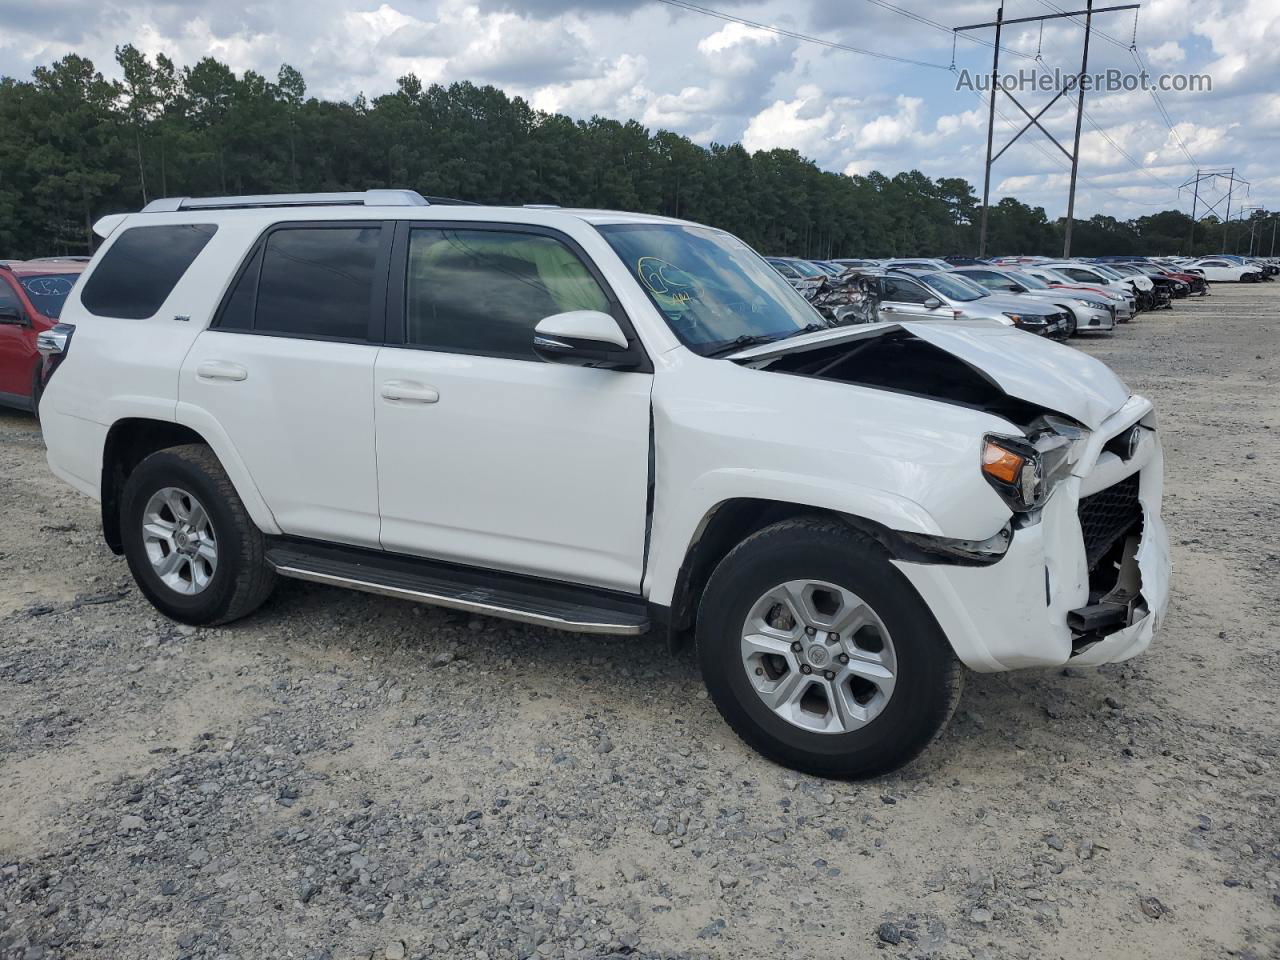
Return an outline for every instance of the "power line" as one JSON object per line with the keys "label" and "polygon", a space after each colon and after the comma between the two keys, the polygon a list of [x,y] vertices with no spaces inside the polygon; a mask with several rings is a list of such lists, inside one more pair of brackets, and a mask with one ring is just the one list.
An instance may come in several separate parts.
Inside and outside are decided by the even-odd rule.
{"label": "power line", "polygon": [[884,60],[949,71],[950,69],[947,65],[896,56],[823,39],[809,35],[725,13],[681,0],[658,0],[672,7],[765,31],[781,36],[830,48]]}
{"label": "power line", "polygon": [[[1149,91],[1163,119],[1168,126],[1175,141],[1192,166],[1198,169],[1199,164],[1191,154],[1177,131],[1174,123],[1157,90],[1152,86]],[[1130,49],[1131,55],[1142,73],[1147,73],[1148,69],[1135,43]]]}
{"label": "power line", "polygon": [[[994,49],[996,44],[968,33],[961,33],[938,22],[884,0],[866,0],[871,4],[891,11],[919,23],[957,36],[961,36]],[[1096,131],[1123,157],[1137,170],[1154,181],[1171,190],[1178,190],[1174,185],[1151,174],[1142,163],[1133,157],[1118,144],[1086,111],[1085,118]],[[1040,55],[1032,56],[1001,46],[1000,53],[1010,53],[1034,61],[1042,72],[1048,72]],[[1066,12],[1046,0],[1040,0],[1060,14]],[[1095,27],[1094,32],[1118,43],[1115,39],[1103,33]],[[1082,26],[1074,17],[1067,17]],[[1127,48],[1122,42],[1120,46]]]}
{"label": "power line", "polygon": [[[1067,15],[1065,10],[1048,0],[1038,0],[1045,6],[1053,10],[1059,14],[1064,14],[1068,20],[1083,30],[1086,26],[1075,16]],[[1129,45],[1094,26],[1092,32],[1103,39],[1123,49],[1128,49]]]}
{"label": "power line", "polygon": [[[884,0],[867,0],[867,2],[912,20],[923,25],[939,30],[954,37],[961,36],[974,43],[990,48],[994,48],[995,44],[982,38],[967,33],[961,34],[939,22]],[[1035,57],[1001,45],[999,52],[1034,61]]]}
{"label": "power line", "polygon": [[[1155,88],[1151,87],[1149,91],[1161,117],[1170,130],[1172,136],[1179,148],[1189,161],[1192,167],[1198,168],[1199,164],[1189,151],[1176,129],[1176,125]],[[1142,59],[1136,43],[1138,14],[1135,10],[1133,41],[1128,44],[1094,27],[1093,32],[1114,45],[1130,53],[1142,74],[1150,71]],[[1063,9],[1049,0],[1038,0],[1045,6],[1059,13],[1066,13]],[[1067,19],[1083,29],[1085,25],[1076,18],[1068,15]]]}

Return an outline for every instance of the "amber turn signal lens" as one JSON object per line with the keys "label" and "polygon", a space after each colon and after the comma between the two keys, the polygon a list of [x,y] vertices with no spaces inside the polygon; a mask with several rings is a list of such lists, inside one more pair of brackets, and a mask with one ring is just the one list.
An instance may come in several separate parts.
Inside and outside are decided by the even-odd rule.
{"label": "amber turn signal lens", "polygon": [[982,468],[983,472],[1001,482],[1010,485],[1014,485],[1018,483],[1022,469],[1025,463],[1025,458],[1004,448],[993,442],[987,441],[984,447]]}

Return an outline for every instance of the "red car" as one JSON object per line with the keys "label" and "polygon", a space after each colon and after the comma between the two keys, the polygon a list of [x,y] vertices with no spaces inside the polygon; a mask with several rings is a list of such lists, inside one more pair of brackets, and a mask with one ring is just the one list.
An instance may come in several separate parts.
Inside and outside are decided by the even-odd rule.
{"label": "red car", "polygon": [[66,298],[87,264],[81,260],[63,260],[50,259],[30,262],[12,261],[0,263],[0,405],[36,412],[39,401],[42,360],[36,349],[36,335],[56,324]]}

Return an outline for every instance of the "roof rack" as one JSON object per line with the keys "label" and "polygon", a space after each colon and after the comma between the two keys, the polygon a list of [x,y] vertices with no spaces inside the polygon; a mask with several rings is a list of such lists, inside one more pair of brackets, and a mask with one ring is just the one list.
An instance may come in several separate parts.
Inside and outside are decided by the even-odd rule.
{"label": "roof rack", "polygon": [[360,192],[277,194],[198,198],[184,197],[161,198],[150,202],[143,208],[142,213],[161,213],[188,210],[207,210],[307,206],[428,206],[431,202],[416,191],[399,189],[372,189]]}

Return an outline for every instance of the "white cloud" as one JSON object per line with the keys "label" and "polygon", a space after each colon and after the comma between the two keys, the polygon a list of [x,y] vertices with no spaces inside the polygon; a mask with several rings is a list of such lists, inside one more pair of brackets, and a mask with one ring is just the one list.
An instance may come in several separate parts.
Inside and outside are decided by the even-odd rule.
{"label": "white cloud", "polygon": [[[344,0],[287,0],[241,5],[199,0],[46,0],[8,10],[0,40],[2,72],[18,77],[71,51],[88,56],[114,76],[113,48],[126,42],[190,65],[206,54],[274,78],[281,61],[301,69],[313,95],[334,98],[386,92],[408,71],[429,83],[467,80],[498,85],[543,109],[582,118],[597,113],[675,130],[705,142],[742,140],[748,149],[794,148],[831,170],[859,173],[920,169],[930,176],[964,176],[980,188],[988,111],[970,94],[956,93],[946,72],[877,61],[644,0]],[[1263,0],[1148,0],[1138,23],[1138,44],[1153,71],[1212,73],[1212,93],[1162,93],[1182,142],[1202,166],[1236,164],[1254,183],[1251,201],[1280,206],[1280,184],[1272,160],[1280,130],[1280,2]],[[1140,171],[1086,121],[1082,146],[1080,211],[1131,216],[1180,203],[1176,188],[1194,169],[1146,92],[1089,95],[1089,115],[1139,163]],[[874,5],[803,0],[743,0],[752,20],[934,63],[948,63],[951,38]],[[1001,158],[995,172],[1001,186],[1058,216],[1066,206],[1061,157],[1034,129]],[[1046,63],[1068,69],[1079,53],[1079,26],[1060,21],[1008,30],[1005,43],[1028,54],[1041,47]],[[1115,14],[1100,25],[1121,44],[1094,43],[1090,66],[1133,69],[1127,48],[1131,21]],[[1043,118],[1050,130],[1068,144],[1075,120],[1066,97]],[[931,13],[946,23],[982,20],[990,10],[975,0]],[[957,60],[981,72],[990,50],[961,42]],[[1013,132],[997,118],[997,147]],[[1012,120],[1022,116],[1007,101],[1001,108]]]}

